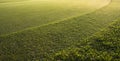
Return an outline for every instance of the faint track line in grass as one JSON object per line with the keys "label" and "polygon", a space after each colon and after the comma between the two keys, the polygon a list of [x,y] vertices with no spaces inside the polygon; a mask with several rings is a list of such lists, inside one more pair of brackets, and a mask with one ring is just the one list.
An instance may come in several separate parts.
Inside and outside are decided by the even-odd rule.
{"label": "faint track line in grass", "polygon": [[68,20],[72,21],[70,20],[76,18],[74,19],[79,18],[81,18],[83,16],[88,16],[88,15],[98,11],[101,9],[102,9],[108,6],[111,2],[111,0],[110,0],[109,4],[106,5],[100,8],[95,10],[95,11],[88,13],[86,13],[79,15],[67,18],[65,18],[61,20],[54,21],[49,23],[38,26],[28,28],[21,30],[17,31],[7,34],[0,35],[0,37],[3,36],[5,36],[13,34],[20,33],[24,31],[36,29],[42,27],[55,24],[60,23],[66,21],[70,21]]}

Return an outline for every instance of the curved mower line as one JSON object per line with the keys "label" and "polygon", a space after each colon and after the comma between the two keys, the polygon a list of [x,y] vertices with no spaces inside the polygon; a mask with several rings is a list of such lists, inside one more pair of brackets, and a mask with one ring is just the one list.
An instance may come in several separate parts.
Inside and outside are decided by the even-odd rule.
{"label": "curved mower line", "polygon": [[108,4],[109,1],[107,0],[84,0],[86,1],[82,0],[74,0],[76,1],[70,0],[71,1],[67,0],[63,0],[58,2],[58,0],[33,0],[35,1],[30,0],[32,1],[20,2],[10,3],[0,4],[0,9],[1,7],[0,13],[1,11],[0,20],[1,20],[0,23],[0,29],[1,27],[0,35],[8,34],[14,32],[20,31],[25,29],[28,28],[39,26],[41,26],[41,25],[56,21],[64,20],[66,17],[66,19],[68,18],[72,18],[74,15],[74,17],[78,15],[80,16],[91,12],[95,11],[95,10],[100,8],[107,4]]}
{"label": "curved mower line", "polygon": [[[95,10],[95,11],[89,13],[84,13],[80,15],[74,16],[73,17],[69,17],[69,18],[64,18],[62,20],[53,21],[54,22],[47,23],[39,26],[31,27],[30,28],[29,27],[22,30],[19,30],[20,31],[12,32],[13,33],[3,34],[3,35],[0,35],[0,36],[6,36],[11,34],[16,34],[16,33],[19,33],[24,31],[27,31],[27,30],[33,30],[33,29],[40,28],[40,27],[48,26],[53,24],[61,23],[61,22],[68,21],[74,18],[81,17],[81,16],[84,16],[89,14],[91,14],[101,9],[107,7],[111,3],[112,0],[108,0],[108,3],[104,4],[103,7],[100,8]],[[30,1],[30,0],[29,0]],[[32,1],[32,0],[31,1]],[[18,3],[19,3],[19,2]]]}
{"label": "curved mower line", "polygon": [[[6,60],[6,57],[11,58],[13,58],[13,60],[14,61],[16,59],[19,60],[23,61],[25,59],[34,60],[47,61],[47,60],[50,61],[48,57],[48,55],[51,59],[51,55],[63,49],[65,49],[69,47],[73,47],[77,45],[83,41],[88,37],[92,36],[95,33],[108,26],[109,26],[109,24],[115,21],[115,19],[119,18],[120,16],[120,8],[118,0],[113,0],[113,3],[112,3],[105,7],[94,12],[81,16],[75,17],[71,19],[67,19],[57,23],[57,22],[44,25],[40,27],[28,29],[22,31],[18,31],[18,32],[6,35],[1,36],[0,39],[0,48],[1,52],[0,53],[2,53],[1,56],[5,56],[5,58],[3,57],[0,59]],[[4,55],[7,53],[9,53],[9,55]],[[14,60],[14,57],[15,55],[15,58]],[[115,6],[114,4],[115,2]],[[45,58],[46,60],[44,60]]]}

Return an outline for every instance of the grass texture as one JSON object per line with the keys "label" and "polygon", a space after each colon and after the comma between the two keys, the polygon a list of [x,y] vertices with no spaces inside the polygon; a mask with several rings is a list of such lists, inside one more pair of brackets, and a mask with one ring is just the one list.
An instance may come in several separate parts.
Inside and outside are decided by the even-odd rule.
{"label": "grass texture", "polygon": [[[63,5],[64,9],[56,8],[59,7],[54,5],[58,4],[58,5],[60,4],[56,3],[51,6],[55,8],[48,8],[42,10],[44,11],[39,11],[39,7],[41,8],[40,6],[38,6],[39,4],[33,2],[33,1],[29,1],[29,3],[25,4],[22,8],[26,9],[25,10],[21,12],[20,8],[22,4],[13,5],[7,6],[12,3],[7,3],[7,5],[2,4],[1,8],[5,8],[4,9],[0,11],[0,12],[4,13],[5,9],[7,13],[10,13],[14,12],[17,10],[18,10],[16,13],[6,16],[6,14],[2,14],[3,17],[0,18],[2,19],[1,22],[2,26],[0,26],[1,30],[0,31],[2,35],[0,37],[0,59],[3,61],[33,61],[50,61],[51,57],[52,58],[54,59],[52,55],[57,52],[61,50],[65,49],[69,47],[73,47],[79,44],[79,42],[81,46],[83,42],[86,38],[88,38],[93,34],[100,31],[101,29],[106,28],[110,25],[109,24],[113,22],[120,17],[120,7],[119,5],[120,1],[118,0],[112,0],[110,4],[104,7],[102,6],[105,4],[100,5],[101,9],[98,9],[98,6],[92,5],[92,6],[88,4],[86,7],[83,3],[83,8],[88,8],[86,9],[81,9],[84,11],[79,12],[79,8],[77,13],[76,9],[75,12],[73,8],[74,7],[75,9],[76,4],[72,4],[68,4],[68,6]],[[107,55],[109,51],[105,50],[105,54],[102,52],[97,51],[96,48],[98,48],[99,44],[99,42],[94,41],[94,38],[93,41],[90,42],[90,48],[92,45],[92,51],[94,55],[92,56],[96,56],[97,53],[100,54],[103,53],[103,57]],[[10,12],[7,10],[6,9],[5,7],[12,10]],[[106,40],[108,36],[104,36],[107,44],[107,40]],[[57,9],[58,9],[54,11],[52,10],[51,11],[48,9]],[[48,11],[50,13],[55,13],[53,14],[48,15]],[[119,34],[118,33],[118,37],[116,36],[114,37],[119,38]],[[88,47],[84,47],[87,49],[89,49],[89,45]],[[56,57],[55,55],[55,60],[57,56],[59,60],[58,54]],[[113,57],[113,55],[109,55],[107,56]],[[37,9],[35,11],[31,10],[33,9]],[[118,32],[120,31],[116,31],[115,36],[116,34]],[[11,18],[12,17],[9,18],[9,16],[14,16]],[[8,23],[8,17],[10,20]],[[119,25],[116,25],[116,27],[119,27]],[[89,54],[91,51],[88,51],[88,54]],[[116,58],[112,58],[109,60],[111,60]],[[74,11],[67,11],[69,10],[73,10]],[[50,5],[48,4],[47,6],[49,7]],[[14,6],[15,10],[12,9],[13,8]],[[104,48],[104,44],[102,48],[100,49]],[[105,48],[105,49],[109,47],[110,46],[106,47]],[[70,8],[66,8],[64,7],[69,7]],[[20,13],[17,12],[20,10]],[[36,14],[39,14],[37,17]],[[39,1],[35,1],[34,2],[38,2]],[[23,2],[21,3],[25,3],[27,2]],[[65,11],[66,12],[63,12],[64,10],[65,9]],[[77,8],[79,5],[78,3]],[[113,31],[116,30],[115,28]],[[80,48],[83,50],[85,49]],[[46,3],[46,2],[47,1],[43,2]],[[65,3],[65,4],[67,3],[63,1]],[[46,7],[42,7],[43,8],[45,8]],[[25,16],[23,14],[24,12]],[[19,16],[20,18],[20,19],[18,18]],[[49,18],[51,18],[53,19],[49,19]],[[16,25],[17,23],[18,27]],[[20,28],[20,29],[17,28],[21,27]],[[97,46],[96,43],[97,43],[98,43]],[[84,56],[83,59],[85,59]],[[91,57],[90,57],[91,59],[93,58]],[[71,6],[71,5],[72,5],[72,9]],[[46,11],[43,10],[48,10]],[[40,13],[37,12],[42,12]],[[49,15],[50,17],[48,18]],[[42,19],[39,18],[44,18]],[[113,35],[112,33],[111,36]],[[87,54],[87,53],[83,53],[86,54]],[[61,3],[62,1],[61,2],[58,3]],[[21,22],[20,20],[21,18]],[[25,23],[24,21],[25,19]]]}

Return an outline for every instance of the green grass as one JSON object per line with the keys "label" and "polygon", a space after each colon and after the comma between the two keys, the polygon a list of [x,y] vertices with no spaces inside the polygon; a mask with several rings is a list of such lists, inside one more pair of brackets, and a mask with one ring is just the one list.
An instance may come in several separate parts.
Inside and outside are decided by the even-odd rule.
{"label": "green grass", "polygon": [[0,3],[12,2],[16,2],[25,1],[27,0],[0,0]]}
{"label": "green grass", "polygon": [[106,29],[101,31],[102,32],[99,32],[94,35],[86,40],[85,40],[76,46],[79,46],[77,47],[71,48],[64,50],[61,51],[55,54],[54,57],[53,61],[58,61],[56,60],[65,61],[120,61],[120,19],[116,21]]}
{"label": "green grass", "polygon": [[[100,29],[106,28],[110,22],[111,23],[115,21],[120,15],[120,9],[119,6],[120,1],[119,0],[112,0],[112,2],[108,6],[106,6],[98,10],[94,11],[96,9],[95,6],[93,5],[92,10],[90,9],[90,10],[84,12],[85,9],[82,9],[83,11],[80,12],[76,12],[76,9],[75,12],[66,10],[66,7],[70,7],[72,10],[73,8],[71,8],[71,3],[70,6],[66,6],[63,4],[65,10],[66,10],[66,12],[61,11],[60,12],[58,10],[62,10],[59,7],[58,10],[56,10],[57,12],[53,11],[54,15],[48,15],[48,13],[46,13],[46,15],[40,13],[42,15],[37,17],[35,16],[37,13],[35,14],[36,10],[34,12],[31,16],[26,17],[27,14],[25,14],[25,17],[24,16],[20,18],[23,18],[24,20],[21,20],[21,22],[19,22],[20,19],[17,21],[16,20],[18,19],[19,16],[17,16],[14,14],[16,17],[13,17],[13,19],[16,19],[12,21],[12,18],[10,17],[10,19],[11,21],[9,21],[7,20],[11,14],[6,17],[6,14],[5,15],[2,15],[3,17],[0,17],[6,20],[1,20],[2,23],[0,22],[2,25],[0,26],[1,29],[4,29],[3,31],[0,32],[2,33],[3,35],[0,36],[0,58],[2,61],[29,61],[33,60],[33,61],[41,60],[41,61],[51,61],[49,59],[51,59],[52,55],[57,52],[72,46],[76,46],[78,43],[82,43],[84,40],[85,39],[89,37],[93,34],[101,30]],[[25,10],[27,12],[28,11],[28,14],[29,12],[33,12],[33,11],[29,11],[30,8],[31,7],[32,3],[35,4],[36,6],[34,6],[32,9],[38,9],[38,4],[36,4],[32,2],[31,3],[27,3],[27,5],[30,5],[28,10]],[[49,18],[43,18],[44,20],[41,19],[41,21],[39,17],[41,17],[43,15],[43,17],[47,15],[47,16],[50,16],[50,18],[53,18],[54,17],[55,20],[52,19],[52,20],[49,21]],[[7,3],[7,5],[5,5],[5,7],[12,10],[11,8],[9,8],[10,6],[8,6],[10,3]],[[32,21],[32,19],[28,19],[28,17],[38,20],[38,22],[35,21]],[[93,51],[92,52],[95,52],[101,54],[102,52],[100,53],[92,48]],[[8,10],[6,10],[6,12],[4,12],[5,11],[4,9],[1,12],[6,13]],[[17,27],[15,24],[19,24],[19,27]],[[46,12],[50,12],[50,10],[47,11],[44,11],[44,13]],[[69,15],[70,13],[69,12],[71,12],[72,13],[70,16]],[[16,5],[10,5],[16,7]],[[20,9],[16,8],[16,9],[21,11]],[[68,15],[65,15],[66,13],[69,13]],[[82,15],[83,14],[83,12],[85,13],[85,15]],[[104,54],[102,55],[107,55],[107,53]],[[59,13],[59,15],[57,16],[56,15]],[[19,4],[17,4],[17,6],[19,6]],[[59,17],[59,15],[63,17]],[[55,18],[59,18],[59,19],[55,19]],[[86,47],[86,49],[90,47]],[[88,55],[90,51],[88,51]],[[3,9],[4,7],[1,6]],[[56,3],[55,5],[59,3]],[[11,11],[9,13],[12,13]],[[79,14],[79,13],[82,13],[82,14]],[[24,14],[21,14],[21,16]],[[46,20],[46,22],[43,21]],[[11,25],[11,24],[14,24],[14,25]],[[88,13],[87,15],[86,12]],[[25,19],[26,21],[24,22]],[[4,4],[2,4],[4,6]],[[86,6],[84,6],[85,8]],[[47,10],[47,8],[45,10]],[[33,14],[35,14],[34,16]],[[70,17],[69,19],[68,17]],[[39,25],[38,27],[37,25]],[[2,26],[4,27],[2,28]],[[18,29],[20,27],[20,29]],[[7,31],[6,29],[8,29]],[[14,30],[15,32],[13,32]],[[54,4],[53,4],[54,7]],[[28,7],[28,6],[25,6]],[[37,8],[34,7],[37,7]],[[90,7],[88,8],[89,9]],[[74,13],[74,16],[73,13]],[[21,5],[21,3],[20,4]],[[61,6],[61,4],[60,5]],[[14,12],[14,10],[13,11]]]}
{"label": "green grass", "polygon": [[97,4],[92,4],[96,1],[94,0],[91,1],[87,0],[86,1],[80,0],[74,0],[76,1],[70,0],[62,0],[58,2],[58,0],[44,0],[46,1],[40,0],[27,0],[29,1],[13,2],[0,3],[0,35],[8,34],[11,33],[26,29],[27,28],[29,28],[39,26],[53,22],[59,21],[73,17],[80,15],[82,15],[95,11],[95,10],[100,8],[107,4],[110,1],[104,0],[99,0],[95,3]]}

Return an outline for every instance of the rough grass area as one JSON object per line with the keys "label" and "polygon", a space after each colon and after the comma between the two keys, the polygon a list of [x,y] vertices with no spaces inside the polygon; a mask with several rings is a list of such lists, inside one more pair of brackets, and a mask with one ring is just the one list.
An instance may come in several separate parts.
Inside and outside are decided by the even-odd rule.
{"label": "rough grass area", "polygon": [[64,50],[55,54],[54,57],[54,61],[58,61],[56,60],[63,61],[120,61],[120,20],[117,20],[116,22],[111,25],[105,30],[102,31],[98,33],[86,40],[85,40],[78,45],[77,46],[79,47],[75,48],[71,48],[70,50],[70,48],[66,50]]}

